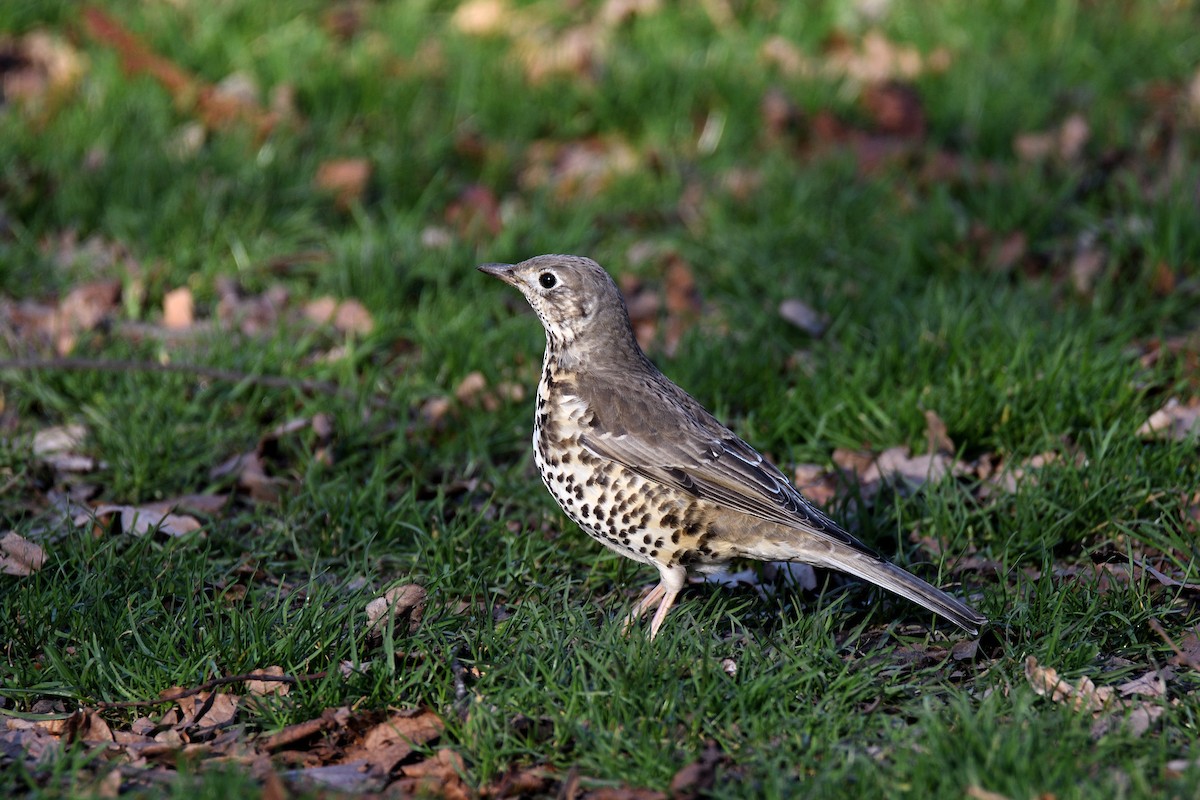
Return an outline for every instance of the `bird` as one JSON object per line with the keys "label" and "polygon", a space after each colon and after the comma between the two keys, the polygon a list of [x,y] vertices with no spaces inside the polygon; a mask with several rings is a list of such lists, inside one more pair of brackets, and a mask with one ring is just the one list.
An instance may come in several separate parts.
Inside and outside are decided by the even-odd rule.
{"label": "bird", "polygon": [[621,555],[657,569],[660,580],[637,601],[623,623],[625,632],[654,608],[649,635],[655,638],[690,575],[719,573],[734,559],[794,562],[840,571],[880,586],[942,616],[974,636],[988,620],[966,604],[883,558],[805,499],[780,470],[669,379],[648,358],[636,340],[622,294],[610,275],[594,260],[576,255],[539,255],[514,264],[487,263],[477,269],[520,290],[542,323],[547,341],[537,393],[533,435],[534,462],[542,480],[565,514],[592,538]]}

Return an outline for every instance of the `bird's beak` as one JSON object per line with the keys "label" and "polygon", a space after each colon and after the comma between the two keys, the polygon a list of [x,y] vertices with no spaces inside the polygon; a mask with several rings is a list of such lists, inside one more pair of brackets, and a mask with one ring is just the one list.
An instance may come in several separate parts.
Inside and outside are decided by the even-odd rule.
{"label": "bird's beak", "polygon": [[497,263],[489,263],[478,266],[478,270],[486,274],[499,279],[510,284],[514,283],[513,273],[514,265]]}

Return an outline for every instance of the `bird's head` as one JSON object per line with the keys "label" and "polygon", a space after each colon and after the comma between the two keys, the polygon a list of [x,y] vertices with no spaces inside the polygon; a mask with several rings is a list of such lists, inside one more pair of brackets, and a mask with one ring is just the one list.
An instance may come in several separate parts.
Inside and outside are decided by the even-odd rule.
{"label": "bird's head", "polygon": [[566,255],[542,255],[514,264],[486,264],[479,267],[480,271],[509,283],[521,291],[542,322],[551,349],[561,351],[603,351],[624,348],[634,341],[627,310],[619,289],[605,270],[590,258]]}

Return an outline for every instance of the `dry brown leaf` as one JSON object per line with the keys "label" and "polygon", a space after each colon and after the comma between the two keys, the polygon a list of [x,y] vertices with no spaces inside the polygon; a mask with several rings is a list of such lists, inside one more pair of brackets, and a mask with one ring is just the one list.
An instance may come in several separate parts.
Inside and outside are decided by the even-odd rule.
{"label": "dry brown leaf", "polygon": [[338,305],[334,319],[334,327],[342,333],[352,333],[360,335],[366,335],[372,332],[375,325],[371,314],[359,301],[351,298],[344,300]]}
{"label": "dry brown leaf", "polygon": [[522,188],[528,190],[549,188],[559,201],[593,198],[605,191],[617,178],[635,172],[641,165],[641,159],[636,150],[621,138],[614,136],[605,136],[563,143],[542,140],[533,142],[526,150],[526,161],[519,178]]}
{"label": "dry brown leaf", "polygon": [[598,14],[598,20],[604,25],[610,27],[616,27],[635,17],[652,15],[660,11],[662,7],[661,0],[605,0]]}
{"label": "dry brown leaf", "polygon": [[863,476],[872,466],[875,459],[871,453],[864,451],[856,451],[843,448],[836,448],[831,455],[831,459],[838,468],[861,481]]}
{"label": "dry brown leaf", "polygon": [[926,425],[926,438],[929,452],[950,455],[956,452],[955,444],[949,435],[946,424],[934,410],[926,410],[924,414]]}
{"label": "dry brown leaf", "polygon": [[468,405],[473,405],[480,394],[487,388],[486,377],[480,371],[473,371],[465,376],[454,390],[455,396],[459,402]]}
{"label": "dry brown leaf", "polygon": [[1200,627],[1192,627],[1181,641],[1177,643],[1178,651],[1168,659],[1168,664],[1189,667],[1200,671],[1200,632]]}
{"label": "dry brown leaf", "polygon": [[424,745],[440,736],[444,728],[442,720],[431,711],[423,711],[417,714],[394,714],[385,721],[369,729],[358,743],[346,749],[345,761],[364,761],[385,775],[391,772],[399,762],[408,757],[416,747]]}
{"label": "dry brown leaf", "polygon": [[38,457],[43,457],[71,451],[80,448],[87,436],[87,429],[82,424],[74,423],[63,426],[55,426],[43,429],[35,433],[32,445],[33,454]]}
{"label": "dry brown leaf", "polygon": [[989,267],[997,272],[1008,273],[1022,261],[1028,251],[1028,238],[1024,231],[1017,230],[1010,233],[992,244],[987,253],[987,262]]}
{"label": "dry brown leaf", "polygon": [[[257,696],[283,696],[289,693],[291,687],[289,683],[281,681],[269,681],[257,679],[250,679],[246,681],[246,689],[249,694]],[[266,676],[284,677],[285,673],[281,666],[270,666],[257,673]]]}
{"label": "dry brown leaf", "polygon": [[1065,704],[1079,711],[1099,712],[1109,710],[1114,707],[1115,696],[1112,687],[1098,687],[1085,675],[1074,685],[1060,678],[1056,669],[1040,666],[1034,656],[1027,656],[1025,664],[1025,673],[1027,680],[1036,694],[1050,698],[1053,702]]}
{"label": "dry brown leaf", "polygon": [[1117,692],[1123,697],[1137,695],[1148,698],[1156,698],[1165,697],[1167,692],[1164,672],[1170,677],[1170,670],[1165,671],[1149,671],[1138,677],[1125,682],[1117,686]]}
{"label": "dry brown leaf", "polygon": [[444,213],[445,222],[456,230],[460,238],[470,241],[480,241],[497,236],[503,230],[503,222],[500,211],[500,204],[494,193],[488,187],[478,184],[472,184],[464,189],[448,207]]}
{"label": "dry brown leaf", "polygon": [[[1118,731],[1137,737],[1143,735],[1166,711],[1162,704],[1166,695],[1166,688],[1162,673],[1152,672],[1114,688],[1110,686],[1097,687],[1086,675],[1073,684],[1063,681],[1054,669],[1040,666],[1034,656],[1026,658],[1025,674],[1035,693],[1084,713],[1092,713],[1094,720],[1090,733],[1094,739]],[[1126,699],[1134,694],[1150,699],[1144,700]],[[1117,692],[1126,697],[1118,697]]]}
{"label": "dry brown leaf", "polygon": [[334,195],[335,204],[340,208],[346,209],[362,198],[372,174],[372,164],[364,158],[328,159],[319,165],[313,184],[316,189]]}
{"label": "dry brown leaf", "polygon": [[173,62],[150,49],[145,42],[104,11],[94,6],[88,6],[82,12],[86,30],[91,37],[112,48],[118,53],[126,72],[133,74],[148,74],[160,83],[172,96],[181,107],[195,112],[208,129],[223,129],[239,122],[249,123],[259,136],[264,136],[274,128],[278,121],[276,115],[221,95],[215,87],[200,80]]}
{"label": "dry brown leaf", "polygon": [[193,516],[173,514],[158,508],[123,505],[101,505],[89,513],[78,515],[75,519],[76,526],[90,523],[92,519],[116,514],[120,515],[121,530],[125,533],[140,537],[155,532],[174,537],[182,536],[200,530],[203,525]]}
{"label": "dry brown leaf", "polygon": [[779,307],[779,314],[787,322],[798,328],[814,338],[818,338],[823,335],[828,326],[828,317],[814,309],[802,300],[795,298],[783,300]]}
{"label": "dry brown leaf", "polygon": [[1164,406],[1153,413],[1145,423],[1138,428],[1137,435],[1145,439],[1165,439],[1182,442],[1200,433],[1200,398],[1190,398],[1185,405],[1176,398],[1170,398]]}
{"label": "dry brown leaf", "polygon": [[54,426],[35,433],[32,445],[33,455],[59,472],[88,472],[96,468],[96,462],[92,457],[75,452],[82,446],[88,435],[87,429],[81,424],[74,423],[63,426]]}
{"label": "dry brown leaf", "polygon": [[167,329],[176,330],[190,327],[194,322],[194,301],[191,290],[185,286],[165,293],[163,301],[163,324]]}
{"label": "dry brown leaf", "polygon": [[697,759],[679,769],[673,777],[670,786],[671,797],[675,800],[688,800],[692,798],[708,797],[716,781],[716,768],[727,759],[715,741],[709,741]]}
{"label": "dry brown leaf", "polygon": [[1069,116],[1058,126],[1048,131],[1024,133],[1016,136],[1013,143],[1014,152],[1022,161],[1041,161],[1052,158],[1068,162],[1078,159],[1090,138],[1090,126],[1081,114],[1076,113]]}
{"label": "dry brown leaf", "polygon": [[806,498],[821,507],[828,507],[836,495],[836,478],[821,465],[813,464],[798,464],[794,466],[793,478],[794,484]]}
{"label": "dry brown leaf", "polygon": [[381,596],[374,599],[368,603],[365,610],[368,618],[368,630],[380,632],[387,623],[388,613],[397,620],[397,630],[412,633],[419,627],[423,614],[428,590],[417,584],[405,584],[388,590]]}
{"label": "dry brown leaf", "polygon": [[44,549],[39,545],[26,539],[13,531],[0,535],[0,573],[17,576],[28,576],[40,570],[44,564],[46,556]]}
{"label": "dry brown leaf", "polygon": [[35,30],[15,40],[0,43],[0,60],[7,63],[0,71],[0,98],[18,100],[26,110],[36,114],[50,111],[76,87],[88,68],[88,60],[64,38],[45,31]]}
{"label": "dry brown leaf", "polygon": [[436,796],[449,800],[470,800],[472,794],[460,776],[466,773],[461,755],[449,749],[440,749],[435,756],[413,765],[402,768],[404,776],[392,786],[402,796]]}
{"label": "dry brown leaf", "polygon": [[115,742],[114,734],[107,722],[94,710],[80,710],[67,719],[63,734],[65,739],[70,742],[76,741],[91,742]]}
{"label": "dry brown leaf", "polygon": [[862,101],[878,132],[886,135],[907,139],[923,139],[926,131],[926,117],[921,97],[916,88],[909,84],[892,80],[883,83],[869,86],[864,90]]}
{"label": "dry brown leaf", "polygon": [[966,796],[972,800],[1011,800],[1006,795],[988,790],[977,785],[972,784],[965,791]]}
{"label": "dry brown leaf", "polygon": [[1090,295],[1097,279],[1101,273],[1107,259],[1107,253],[1104,248],[1094,245],[1088,245],[1080,248],[1074,255],[1069,266],[1069,275],[1075,291],[1082,295]]}
{"label": "dry brown leaf", "polygon": [[241,700],[239,696],[224,692],[215,693],[201,692],[192,696],[181,698],[178,703],[183,715],[179,722],[174,726],[177,731],[183,731],[193,727],[211,727],[230,723],[235,717]]}
{"label": "dry brown leaf", "polygon": [[589,23],[571,27],[561,32],[552,33],[536,28],[518,38],[515,44],[515,53],[530,83],[538,84],[553,76],[562,75],[579,78],[589,78],[593,76],[603,59],[607,46],[607,36],[604,28]]}
{"label": "dry brown leaf", "polygon": [[307,303],[304,308],[304,315],[311,321],[320,325],[328,324],[333,318],[338,306],[337,300],[331,296],[326,295],[317,298]]}
{"label": "dry brown leaf", "polygon": [[438,395],[427,399],[423,402],[418,412],[419,417],[428,426],[435,429],[440,428],[451,409],[451,401],[448,396]]}
{"label": "dry brown leaf", "polygon": [[949,68],[951,61],[949,50],[938,49],[925,56],[914,48],[894,43],[878,30],[870,30],[857,43],[845,37],[836,37],[821,58],[810,57],[789,41],[779,36],[768,39],[760,48],[759,57],[786,76],[807,78],[819,76],[848,79],[863,84],[877,84],[896,79],[912,79],[926,72],[942,72]]}
{"label": "dry brown leaf", "polygon": [[963,463],[941,453],[934,453],[912,456],[907,446],[898,446],[882,451],[869,468],[861,474],[861,481],[868,486],[882,482],[902,482],[910,488],[916,488],[928,483],[937,483],[949,476],[959,476],[967,473],[967,468]]}
{"label": "dry brown leaf", "polygon": [[451,17],[451,25],[464,34],[475,36],[493,36],[509,33],[512,22],[513,12],[504,0],[468,0],[459,6]]}

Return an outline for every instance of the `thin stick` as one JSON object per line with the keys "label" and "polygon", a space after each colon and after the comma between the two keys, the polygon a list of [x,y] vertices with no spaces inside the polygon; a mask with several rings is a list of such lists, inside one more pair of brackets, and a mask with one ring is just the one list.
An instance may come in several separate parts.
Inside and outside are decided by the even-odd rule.
{"label": "thin stick", "polygon": [[1179,647],[1167,633],[1157,619],[1151,617],[1148,621],[1149,627],[1163,639],[1166,643],[1175,653],[1178,658],[1185,664],[1200,673],[1200,664],[1193,658]]}

